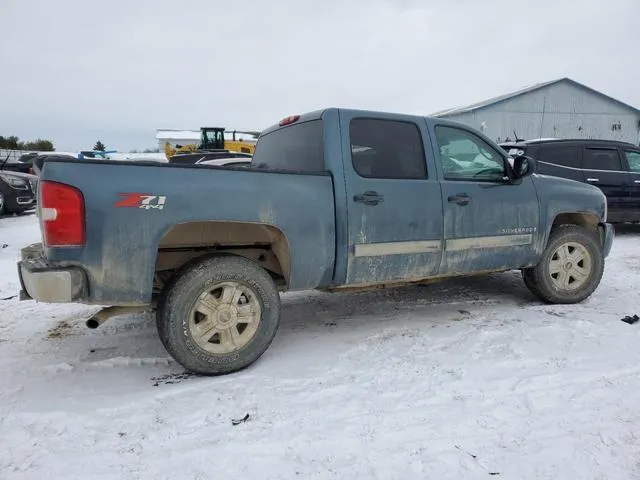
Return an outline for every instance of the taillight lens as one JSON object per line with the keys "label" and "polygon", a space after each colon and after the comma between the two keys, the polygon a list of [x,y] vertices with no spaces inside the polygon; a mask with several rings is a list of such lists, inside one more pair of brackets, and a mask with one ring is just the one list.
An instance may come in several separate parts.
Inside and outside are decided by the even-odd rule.
{"label": "taillight lens", "polygon": [[84,199],[82,193],[74,187],[56,182],[42,181],[39,186],[40,192],[40,215],[43,226],[44,245],[51,247],[71,247],[84,246],[86,241],[85,232],[85,218]]}

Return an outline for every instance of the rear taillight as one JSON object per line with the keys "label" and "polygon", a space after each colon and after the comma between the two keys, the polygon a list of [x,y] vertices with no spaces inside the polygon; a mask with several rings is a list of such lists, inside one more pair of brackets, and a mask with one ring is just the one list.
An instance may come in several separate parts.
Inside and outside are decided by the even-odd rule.
{"label": "rear taillight", "polygon": [[84,199],[82,193],[77,189],[71,186],[55,182],[41,181],[39,186],[40,192],[40,217],[42,222],[44,242],[47,247],[62,247],[83,246],[85,242],[85,220]]}

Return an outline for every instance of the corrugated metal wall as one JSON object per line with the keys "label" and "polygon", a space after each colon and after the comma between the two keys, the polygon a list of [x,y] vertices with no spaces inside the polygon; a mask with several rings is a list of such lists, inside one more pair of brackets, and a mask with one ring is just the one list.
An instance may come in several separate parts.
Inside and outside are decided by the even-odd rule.
{"label": "corrugated metal wall", "polygon": [[498,142],[514,140],[514,129],[520,139],[549,138],[594,138],[618,140],[640,145],[640,115],[624,106],[588,91],[568,83],[559,83],[492,105],[480,108],[472,112],[448,116],[447,118],[472,126]]}

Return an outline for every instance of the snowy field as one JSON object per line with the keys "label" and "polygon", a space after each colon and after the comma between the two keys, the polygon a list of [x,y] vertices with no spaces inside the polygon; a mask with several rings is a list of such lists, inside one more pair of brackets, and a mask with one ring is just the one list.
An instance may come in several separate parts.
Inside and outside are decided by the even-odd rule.
{"label": "snowy field", "polygon": [[[269,351],[250,369],[225,377],[209,378],[188,376],[163,351],[152,316],[117,317],[94,331],[83,325],[96,308],[83,306],[54,306],[8,299],[0,301],[0,479],[291,479],[295,478],[448,479],[640,479],[640,322],[630,326],[619,319],[640,312],[640,228],[628,227],[618,233],[602,284],[591,299],[578,306],[546,306],[533,299],[515,273],[453,281],[427,287],[412,287],[378,293],[285,295],[282,327]],[[21,246],[40,240],[36,217],[0,218],[0,299],[17,294],[16,264]],[[231,421],[248,415],[247,421],[234,426]]]}

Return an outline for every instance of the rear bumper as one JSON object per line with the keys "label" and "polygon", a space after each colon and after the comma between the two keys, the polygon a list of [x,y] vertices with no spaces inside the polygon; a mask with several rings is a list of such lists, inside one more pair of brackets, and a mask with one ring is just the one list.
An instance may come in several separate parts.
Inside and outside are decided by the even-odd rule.
{"label": "rear bumper", "polygon": [[62,267],[49,264],[44,257],[41,244],[35,244],[21,249],[22,260],[18,262],[18,273],[21,285],[20,300],[27,300],[32,299],[40,302],[51,303],[64,303],[81,302],[87,298],[87,280],[85,272],[80,267]]}
{"label": "rear bumper", "polygon": [[603,250],[605,259],[610,253],[615,235],[615,231],[613,225],[609,223],[601,224],[602,232],[602,236]]}

